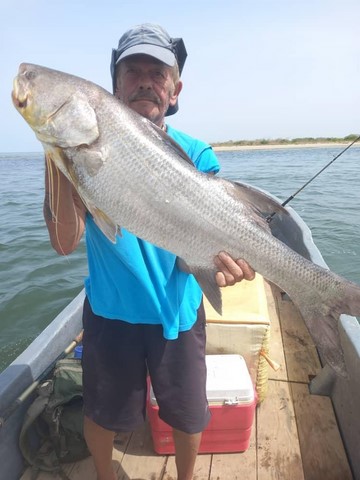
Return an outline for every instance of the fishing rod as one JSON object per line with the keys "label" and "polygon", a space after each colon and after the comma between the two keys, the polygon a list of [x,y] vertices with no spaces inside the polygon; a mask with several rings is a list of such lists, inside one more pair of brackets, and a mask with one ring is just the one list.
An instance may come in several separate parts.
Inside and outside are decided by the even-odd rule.
{"label": "fishing rod", "polygon": [[5,423],[9,418],[24,402],[34,391],[41,382],[47,377],[54,367],[57,361],[64,358],[73,351],[76,346],[82,341],[83,331],[81,331],[79,335],[74,339],[72,341],[58,357],[41,373],[39,377],[28,386],[10,405],[3,413],[0,417],[0,430],[5,424]]}
{"label": "fishing rod", "polygon": [[[318,176],[336,160],[344,153],[354,144],[360,139],[360,135],[354,140],[345,148],[337,155],[326,165],[319,171],[309,180],[293,194],[284,201],[281,205],[283,207],[285,206],[293,199],[307,186]],[[276,212],[272,213],[266,217],[266,221],[269,223],[271,222],[273,218],[276,214]]]}

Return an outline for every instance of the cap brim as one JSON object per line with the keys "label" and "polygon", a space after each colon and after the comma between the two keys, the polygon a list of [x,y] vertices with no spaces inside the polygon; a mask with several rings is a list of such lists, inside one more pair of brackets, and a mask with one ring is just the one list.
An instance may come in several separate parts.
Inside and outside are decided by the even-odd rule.
{"label": "cap brim", "polygon": [[177,100],[175,105],[173,106],[169,106],[167,112],[166,111],[165,116],[169,116],[175,114],[178,110],[179,109],[178,100]]}
{"label": "cap brim", "polygon": [[119,57],[116,62],[117,65],[120,61],[129,56],[139,54],[143,54],[151,56],[159,60],[172,68],[176,63],[176,58],[172,51],[166,48],[154,45],[148,44],[143,44],[141,45],[136,45],[125,50]]}

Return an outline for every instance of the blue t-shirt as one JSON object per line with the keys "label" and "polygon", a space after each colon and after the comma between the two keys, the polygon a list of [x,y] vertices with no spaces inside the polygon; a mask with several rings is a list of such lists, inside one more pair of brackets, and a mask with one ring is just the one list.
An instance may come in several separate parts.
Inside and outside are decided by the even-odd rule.
{"label": "blue t-shirt", "polygon": [[[116,244],[108,240],[95,224],[90,214],[86,216],[86,241],[89,272],[89,276],[85,281],[86,293],[93,311],[97,315],[114,320],[118,319],[135,324],[162,324],[164,337],[170,340],[178,338],[178,332],[189,330],[195,322],[202,295],[201,289],[194,277],[178,269],[175,255],[135,236],[122,227],[121,231],[122,235],[116,237]],[[197,169],[206,172],[219,172],[219,163],[210,146],[168,126],[167,133],[179,144],[192,160]]]}

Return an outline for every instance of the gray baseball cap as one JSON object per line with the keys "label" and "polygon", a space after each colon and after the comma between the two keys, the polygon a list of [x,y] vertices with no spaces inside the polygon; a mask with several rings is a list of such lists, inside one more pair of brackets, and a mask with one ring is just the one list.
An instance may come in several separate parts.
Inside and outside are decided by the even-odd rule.
{"label": "gray baseball cap", "polygon": [[[116,67],[120,61],[129,56],[137,54],[143,54],[151,56],[171,67],[177,62],[180,74],[184,66],[187,55],[186,49],[182,38],[171,38],[164,28],[158,25],[147,23],[135,26],[123,34],[119,41],[118,48],[112,50],[111,64],[110,67],[113,84],[113,90],[115,93],[116,83]],[[175,106],[170,106],[166,114],[167,116],[175,113],[178,109],[178,101]]]}

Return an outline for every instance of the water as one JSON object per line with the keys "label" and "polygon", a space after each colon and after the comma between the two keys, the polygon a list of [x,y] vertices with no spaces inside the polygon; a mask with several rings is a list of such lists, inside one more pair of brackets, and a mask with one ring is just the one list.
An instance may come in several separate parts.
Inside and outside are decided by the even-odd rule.
{"label": "water", "polygon": [[[300,215],[310,228],[315,242],[329,267],[334,271],[360,284],[360,190],[359,186],[360,174],[360,147],[356,146],[348,151],[311,183],[289,203]],[[341,151],[343,147],[317,148],[273,150],[260,150],[225,152],[219,154],[222,166],[222,176],[233,180],[237,179],[269,191],[283,201],[293,194]]]}
{"label": "water", "polygon": [[[87,271],[85,247],[82,241],[77,251],[66,257],[59,256],[51,248],[42,214],[44,166],[42,154],[0,154],[0,212],[1,216],[0,239],[0,371],[7,365],[36,337],[82,288]],[[360,283],[360,260],[359,223],[360,190],[359,186],[360,160],[360,148],[356,147],[349,150],[292,201],[291,205],[302,217],[311,229],[316,243],[330,268],[351,280]],[[222,176],[243,181],[260,187],[285,200],[327,163],[340,151],[341,147],[273,150],[259,150],[228,152],[217,152],[222,166]]]}
{"label": "water", "polygon": [[1,217],[0,236],[0,371],[14,359],[48,324],[81,289],[86,270],[86,259],[83,242],[75,253],[67,257],[58,256],[51,247],[42,213],[44,173],[44,163],[42,154],[0,154],[0,213]]}

